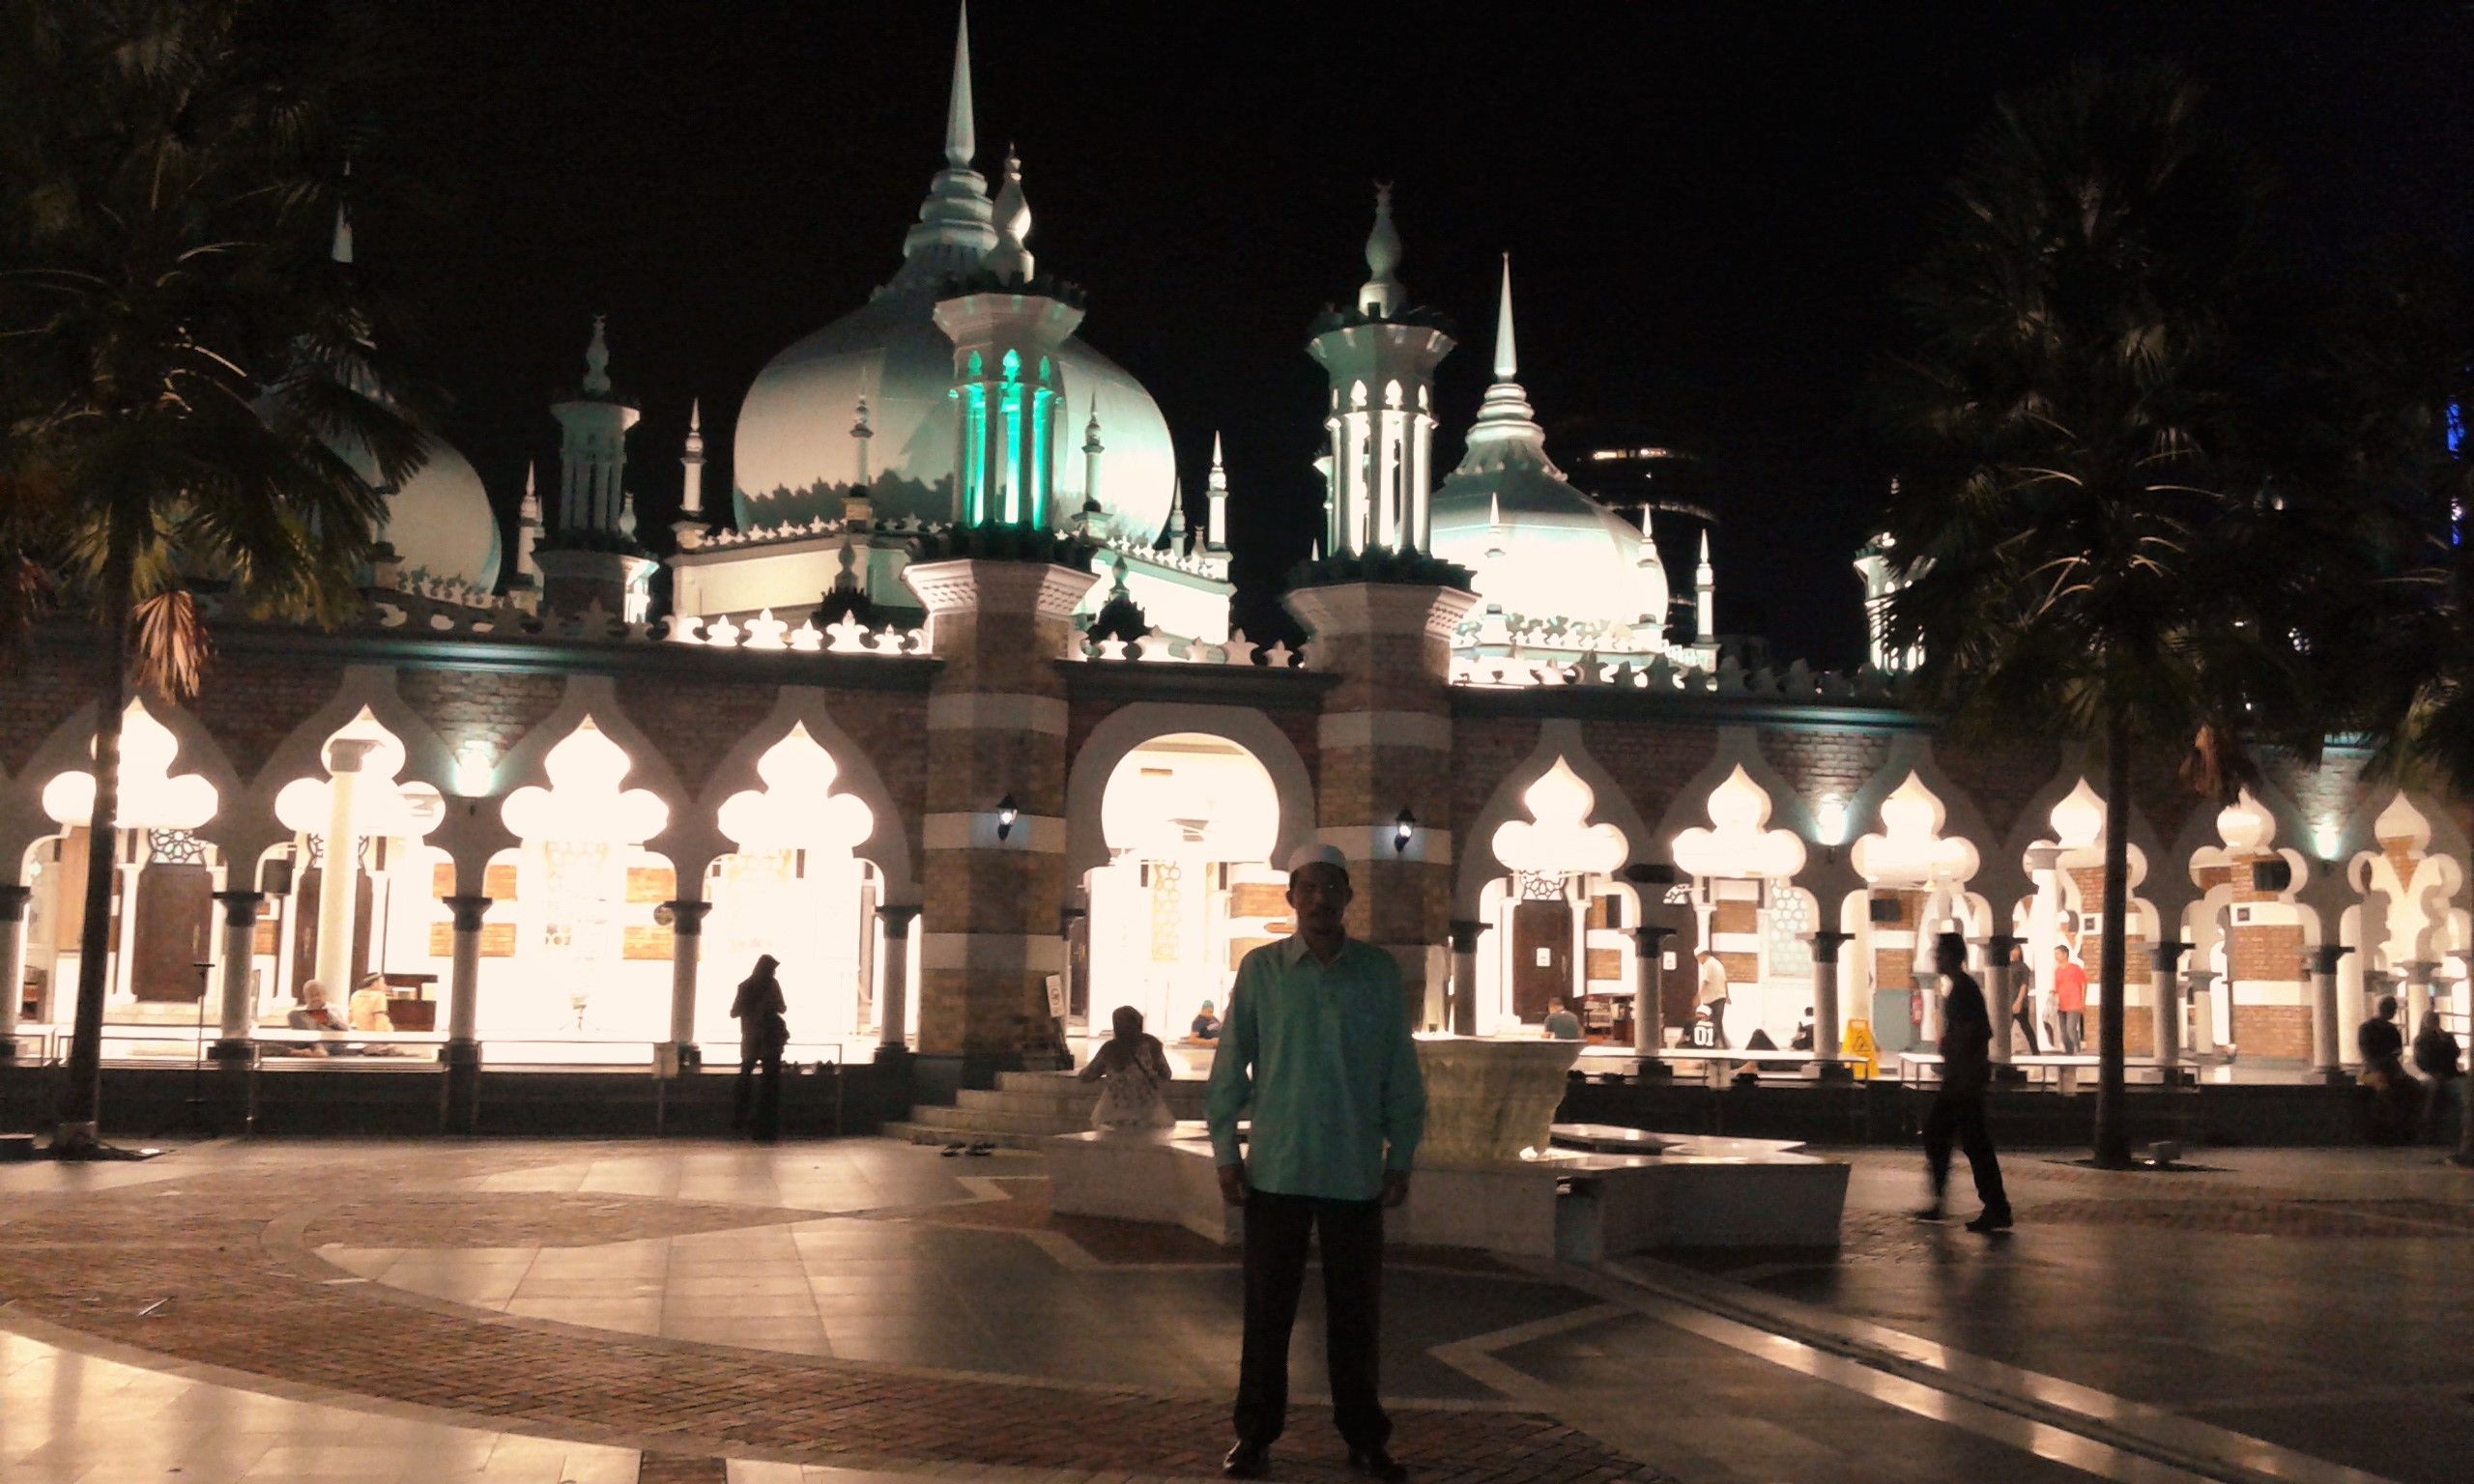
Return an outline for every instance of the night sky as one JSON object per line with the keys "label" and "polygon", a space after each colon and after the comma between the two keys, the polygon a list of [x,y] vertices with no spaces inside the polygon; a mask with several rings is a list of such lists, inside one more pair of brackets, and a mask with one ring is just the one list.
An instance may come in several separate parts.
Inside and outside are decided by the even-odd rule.
{"label": "night sky", "polygon": [[[1374,179],[1393,181],[1412,298],[1454,316],[1465,336],[1439,375],[1438,466],[1448,469],[1488,376],[1497,253],[1513,254],[1523,381],[1567,471],[1600,432],[1693,451],[1716,514],[1721,629],[1770,635],[1781,654],[1839,665],[1860,657],[1856,584],[1847,563],[1892,469],[1868,421],[1867,381],[1901,336],[1890,292],[1927,236],[1935,202],[1999,91],[2048,80],[2080,56],[2163,56],[2205,80],[2227,123],[2283,177],[2282,215],[2305,258],[2334,267],[2375,238],[2410,232],[2463,248],[2474,239],[2474,8],[2452,5],[1543,5],[982,4],[972,14],[981,170],[992,177],[1009,138],[1021,148],[1040,266],[1087,288],[1086,336],[1148,385],[1169,420],[1196,515],[1213,429],[1225,431],[1243,616],[1305,551],[1314,525],[1321,379],[1302,348],[1310,317],[1356,291]],[[939,153],[954,14],[951,3],[451,2],[417,7],[399,95],[372,100],[388,137],[368,169],[416,169],[435,197],[417,211],[373,196],[357,219],[360,257],[412,291],[426,328],[417,363],[455,399],[447,430],[510,515],[528,458],[556,470],[552,395],[574,386],[592,312],[610,314],[614,378],[644,408],[628,473],[647,533],[666,533],[690,395],[704,399],[708,498],[729,488],[733,419],[749,380],[773,354],[850,308],[889,275]]]}

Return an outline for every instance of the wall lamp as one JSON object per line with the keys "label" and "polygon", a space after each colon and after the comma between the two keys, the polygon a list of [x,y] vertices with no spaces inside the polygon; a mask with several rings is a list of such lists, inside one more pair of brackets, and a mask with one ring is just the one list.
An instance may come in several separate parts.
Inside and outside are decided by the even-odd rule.
{"label": "wall lamp", "polygon": [[1404,853],[1413,837],[1418,822],[1409,809],[1403,807],[1395,818],[1394,841],[1395,854]]}
{"label": "wall lamp", "polygon": [[1014,796],[1009,793],[1000,799],[995,807],[996,838],[1001,842],[1008,838],[1011,830],[1020,817],[1019,810]]}
{"label": "wall lamp", "polygon": [[1848,822],[1848,805],[1844,799],[1834,793],[1823,796],[1816,805],[1815,819],[1819,842],[1826,847],[1826,859],[1834,861],[1836,848],[1844,842]]}
{"label": "wall lamp", "polygon": [[454,755],[453,769],[453,787],[458,795],[468,798],[479,798],[490,794],[495,781],[496,764],[495,750],[488,740],[472,737],[461,744]]}

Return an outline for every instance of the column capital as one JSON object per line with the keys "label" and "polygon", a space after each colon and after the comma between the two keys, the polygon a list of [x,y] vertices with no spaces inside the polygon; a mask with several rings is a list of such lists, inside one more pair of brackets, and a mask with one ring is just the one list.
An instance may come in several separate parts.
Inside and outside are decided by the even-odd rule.
{"label": "column capital", "polygon": [[215,891],[212,899],[224,906],[226,927],[234,928],[254,927],[266,894],[258,891]]}
{"label": "column capital", "polygon": [[1485,922],[1469,920],[1455,920],[1449,925],[1451,950],[1456,953],[1475,952],[1481,936],[1493,926]]}
{"label": "column capital", "polygon": [[2439,962],[2431,960],[2409,960],[2402,965],[2406,984],[2430,985],[2441,966]]}
{"label": "column capital", "polygon": [[915,904],[880,904],[876,909],[879,921],[889,932],[900,934],[906,930],[910,923],[920,915],[921,907]]}
{"label": "column capital", "polygon": [[10,884],[0,886],[0,923],[13,923],[19,920],[32,893],[32,888],[28,886]]}
{"label": "column capital", "polygon": [[486,913],[493,903],[492,899],[484,895],[457,895],[443,899],[453,916],[453,929],[458,932],[476,932],[482,929]]}
{"label": "column capital", "polygon": [[692,936],[700,934],[702,923],[712,907],[712,902],[695,899],[677,899],[662,903],[663,908],[671,914],[670,927],[675,934]]}
{"label": "column capital", "polygon": [[375,740],[364,738],[339,737],[331,740],[325,750],[325,760],[331,774],[358,774],[365,760],[379,746]]}
{"label": "column capital", "polygon": [[2002,933],[1989,934],[1983,940],[1989,950],[2005,954],[2011,950],[2024,946],[2028,940],[2020,935]]}
{"label": "column capital", "polygon": [[2171,973],[2178,969],[2181,956],[2191,951],[2192,943],[2164,938],[2153,945],[2153,966],[2157,971]]}
{"label": "column capital", "polygon": [[1682,929],[1667,926],[1644,924],[1632,929],[1641,951],[1654,953],[1659,951],[1664,939],[1679,933]]}
{"label": "column capital", "polygon": [[1856,935],[1843,930],[1827,929],[1817,929],[1807,935],[1814,948],[1816,962],[1837,963],[1841,946]]}
{"label": "column capital", "polygon": [[2312,947],[2314,973],[2333,975],[2337,971],[2341,957],[2353,950],[2349,945],[2336,944],[2322,944]]}

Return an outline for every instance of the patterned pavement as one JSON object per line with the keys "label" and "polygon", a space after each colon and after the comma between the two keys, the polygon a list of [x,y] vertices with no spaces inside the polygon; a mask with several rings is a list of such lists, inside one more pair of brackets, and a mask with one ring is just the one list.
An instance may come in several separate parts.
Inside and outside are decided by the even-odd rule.
{"label": "patterned pavement", "polygon": [[[0,1477],[34,1484],[339,1477],[504,1481],[817,1481],[959,1473],[1008,1481],[1207,1478],[1225,1443],[1239,1295],[1233,1254],[1179,1231],[1051,1215],[1035,1156],[961,1161],[879,1140],[764,1149],[700,1143],[222,1143],[129,1167],[0,1169]],[[2373,1394],[2438,1406],[2466,1391],[2461,1352],[2420,1349],[2467,1330],[2474,1182],[2376,1157],[2229,1156],[2216,1175],[2131,1178],[2031,1157],[2011,1163],[2021,1235],[1990,1243],[1906,1219],[1917,1184],[1912,1157],[1859,1153],[1845,1248],[1835,1261],[1747,1255],[1707,1265],[1748,1293],[1872,1321],[2405,1479],[2455,1476],[2377,1426],[2345,1426]],[[2147,1465],[1628,1295],[1613,1275],[1537,1270],[1466,1254],[1405,1252],[1390,1264],[1385,1368],[1401,1455],[1431,1484],[1645,1480],[2176,1477]],[[1300,1405],[1277,1455],[1281,1479],[1343,1477],[1326,1411]],[[150,1414],[196,1417],[138,1451],[117,1446],[111,1427],[145,1387],[174,1387]],[[2432,1276],[2449,1283],[2382,1348],[2348,1329]],[[1309,1287],[1292,1368],[1299,1399],[1320,1394],[1317,1299]],[[2242,1398],[2326,1388],[2344,1367],[2332,1408],[2242,1409]],[[2366,1295],[2357,1308],[2297,1284],[2315,1270]],[[2424,1435],[2474,1447],[2474,1416]],[[2321,1370],[2289,1354],[2298,1345],[2329,1349]]]}

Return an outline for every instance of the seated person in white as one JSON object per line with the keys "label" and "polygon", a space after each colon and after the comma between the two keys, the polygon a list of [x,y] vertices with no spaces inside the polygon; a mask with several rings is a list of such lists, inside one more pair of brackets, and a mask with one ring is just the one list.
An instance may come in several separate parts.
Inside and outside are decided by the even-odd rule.
{"label": "seated person in white", "polygon": [[1159,1132],[1173,1127],[1174,1118],[1165,1099],[1172,1074],[1160,1040],[1143,1032],[1143,1017],[1136,1008],[1122,1005],[1112,1013],[1112,1038],[1102,1043],[1078,1076],[1080,1081],[1103,1080],[1103,1092],[1093,1113],[1092,1125],[1096,1131]]}
{"label": "seated person in white", "polygon": [[287,1024],[291,1029],[317,1031],[326,1039],[299,1046],[299,1052],[307,1055],[360,1055],[365,1050],[361,1045],[343,1043],[331,1038],[352,1028],[329,1006],[327,989],[322,982],[313,979],[304,983],[302,1006],[287,1013]]}
{"label": "seated person in white", "polygon": [[348,1018],[351,1029],[359,1031],[393,1032],[383,976],[372,972],[362,978],[349,1000]]}

